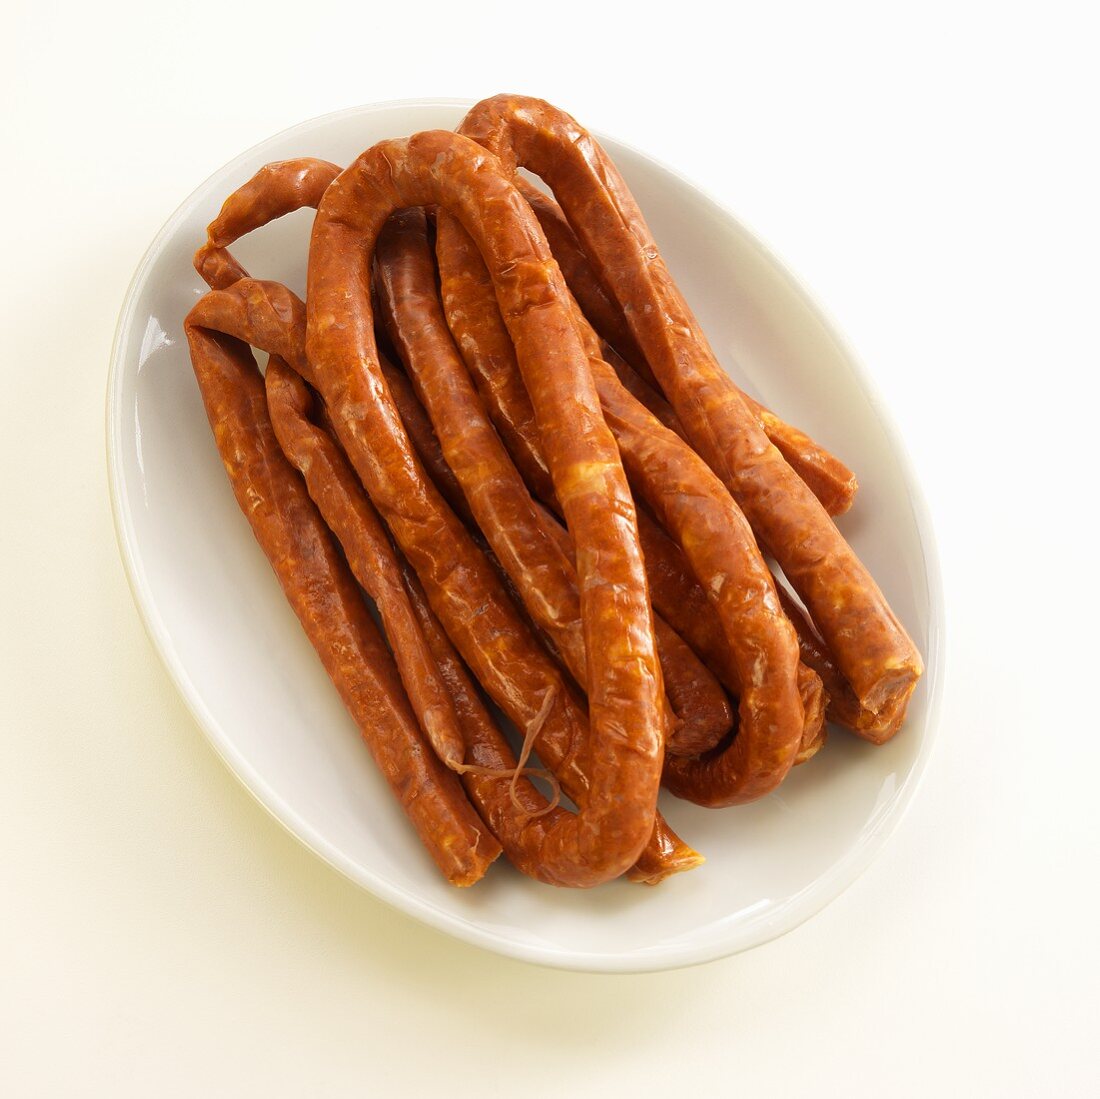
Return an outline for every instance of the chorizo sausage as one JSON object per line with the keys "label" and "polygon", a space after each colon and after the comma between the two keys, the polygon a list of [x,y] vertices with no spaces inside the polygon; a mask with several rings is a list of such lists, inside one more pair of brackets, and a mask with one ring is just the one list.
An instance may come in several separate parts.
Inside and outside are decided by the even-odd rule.
{"label": "chorizo sausage", "polygon": [[313,401],[305,382],[278,357],[271,357],[265,376],[269,413],[276,436],[285,455],[298,470],[324,520],[344,550],[353,574],[375,603],[409,700],[422,728],[443,762],[454,771],[460,768],[464,755],[463,739],[449,693],[425,641],[379,519],[359,487],[358,482],[326,432],[308,419]]}
{"label": "chorizo sausage", "polygon": [[508,172],[522,165],[547,181],[597,274],[625,314],[634,339],[696,449],[727,486],[805,604],[862,706],[875,713],[896,709],[910,697],[923,668],[919,654],[869,572],[847,544],[822,505],[776,449],[713,354],[692,313],[673,282],[639,210],[617,170],[593,138],[569,116],[542,101],[501,95],[473,107],[459,129],[497,155]]}
{"label": "chorizo sausage", "polygon": [[[615,365],[625,385],[670,427],[661,410],[651,405],[624,374],[632,374],[651,388],[656,382],[636,342],[624,315],[599,280],[557,202],[518,176],[517,185],[535,211],[569,286],[592,325],[626,361]],[[849,509],[859,488],[855,474],[838,459],[801,431],[784,422],[770,410],[743,392],[739,391],[770,439],[831,514],[838,515]]]}
{"label": "chorizo sausage", "polygon": [[[484,265],[471,238],[444,215],[439,221],[436,245],[441,279],[441,291],[448,323],[492,418],[530,489],[552,510],[559,510],[541,451],[529,398],[516,369],[514,350],[487,281]],[[640,508],[637,520],[653,599],[665,596],[662,607],[653,606],[705,661],[713,673],[737,695],[741,684],[721,624],[701,587],[690,578],[676,591],[661,574],[662,557],[647,547],[668,546],[684,566],[682,555],[655,522]],[[808,667],[799,664],[798,687],[804,710],[802,746],[795,762],[808,758],[820,747],[824,737],[824,713],[820,679]],[[649,487],[645,480],[634,487],[644,499]],[[596,378],[598,386],[613,384],[606,374]],[[631,446],[631,437],[617,438],[620,448]],[[644,475],[645,462],[638,465]]]}
{"label": "chorizo sausage", "polygon": [[279,359],[271,359],[264,379],[273,423],[280,444],[304,476],[311,495],[343,548],[355,576],[378,605],[398,664],[404,651],[417,654],[414,683],[420,690],[440,690],[450,713],[456,716],[462,742],[458,771],[469,795],[511,861],[524,874],[547,881],[539,852],[544,833],[565,810],[550,807],[530,782],[515,776],[516,762],[505,738],[500,733],[426,602],[418,582],[397,555],[377,515],[341,451],[325,431],[309,421],[311,397],[303,380]]}
{"label": "chorizo sausage", "polygon": [[[375,263],[378,297],[390,342],[406,366],[423,405],[427,409],[449,468],[455,473],[478,524],[534,621],[546,634],[583,690],[587,671],[578,588],[571,541],[562,542],[552,528],[557,526],[536,504],[493,427],[449,332],[438,295],[435,266],[423,211],[414,207],[391,217],[379,239]],[[666,689],[677,692],[672,707],[681,723],[673,725],[669,743],[680,754],[694,754],[716,745],[732,726],[732,715],[720,687],[666,624],[654,622]]]}
{"label": "chorizo sausage", "polygon": [[227,250],[235,241],[255,229],[304,207],[316,208],[327,188],[340,172],[339,166],[313,158],[297,158],[266,165],[225,200],[217,217],[208,225],[206,241],[194,257],[194,267],[212,289],[224,289],[249,274]]}
{"label": "chorizo sausage", "polygon": [[[739,732],[726,749],[701,759],[668,758],[663,782],[676,794],[710,806],[739,803],[763,796],[780,783],[800,750],[804,714],[798,690],[798,651],[796,635],[779,608],[772,581],[745,519],[728,493],[701,459],[632,397],[600,356],[597,338],[570,298],[574,323],[584,344],[604,416],[617,441],[630,480],[666,527],[673,529],[722,621],[742,686]],[[478,296],[483,300],[464,309],[459,318],[476,315],[502,363],[506,355],[499,315],[494,324],[488,304],[493,292],[484,264],[461,239],[463,228],[442,210],[437,217],[437,248],[444,285],[450,279],[459,256],[464,266],[461,282],[463,301]]]}
{"label": "chorizo sausage", "polygon": [[[713,748],[732,730],[733,716],[727,698],[717,680],[701,663],[693,651],[661,616],[654,614],[658,650],[670,700],[677,716],[688,715],[669,740],[668,751],[677,755],[698,755]],[[572,544],[567,532],[546,509],[538,507],[539,518],[567,557],[572,557]],[[643,513],[638,510],[640,532]]]}
{"label": "chorizo sausage", "polygon": [[[332,167],[314,164],[303,174],[301,162],[284,162],[262,170],[222,207],[221,226],[211,233],[212,241],[196,255],[196,266],[205,271],[244,271],[227,253],[227,243],[304,203],[317,201]],[[495,639],[488,652],[474,647],[475,662],[484,684],[507,715],[523,728],[537,713],[526,696],[532,685],[546,689],[561,685],[560,675],[524,626],[512,637],[497,624],[482,635]],[[583,713],[568,691],[557,691],[558,702],[542,729],[538,749],[575,802],[581,803],[588,794],[588,777],[584,768]],[[302,350],[303,334],[279,330],[295,309],[281,298],[294,299],[284,288],[265,283],[260,294],[245,289],[245,296],[268,307],[253,309],[246,321],[266,331],[266,338],[279,346],[288,362],[308,381],[314,376]],[[630,877],[652,883],[700,864],[703,858],[676,835],[658,813],[653,833]],[[466,621],[472,606],[459,600],[450,605],[452,623]],[[460,575],[455,584],[436,593],[445,599],[462,590]],[[203,259],[211,249],[223,253],[216,265]],[[488,601],[474,608],[475,616],[487,611],[491,605]],[[390,366],[382,364],[389,380],[398,377]],[[418,407],[413,394],[405,414]],[[322,404],[318,412],[331,423],[327,409]],[[302,186],[303,178],[314,180],[311,187]],[[421,442],[430,450],[429,439],[422,434]],[[283,194],[278,193],[285,181],[290,181]],[[259,193],[265,188],[277,193],[270,195]],[[228,307],[241,313],[238,302]],[[523,660],[526,651],[532,662]]]}
{"label": "chorizo sausage", "polygon": [[[575,885],[594,885],[622,874],[635,863],[653,832],[663,753],[661,678],[632,502],[613,439],[602,419],[583,348],[574,329],[565,287],[533,214],[489,154],[458,135],[433,130],[402,140],[381,142],[360,156],[325,192],[314,225],[309,258],[307,354],[347,455],[419,577],[458,650],[472,663],[500,647],[502,632],[490,627],[511,611],[506,636],[522,628],[502,586],[486,568],[467,532],[429,482],[413,452],[377,363],[367,265],[382,227],[395,209],[432,204],[456,214],[477,242],[488,263],[529,391],[557,494],[575,543],[588,669],[590,732],[584,748],[590,787],[584,804],[550,832],[543,853],[554,875]],[[469,612],[462,621],[444,619],[439,590],[450,583]]]}
{"label": "chorizo sausage", "polygon": [[899,702],[892,708],[883,709],[876,714],[863,708],[840,672],[835,659],[802,610],[780,583],[777,587],[780,600],[798,635],[802,660],[817,673],[823,685],[825,714],[830,721],[848,729],[872,744],[880,745],[888,741],[899,731],[905,717],[905,706]]}
{"label": "chorizo sausage", "polygon": [[394,662],[372,621],[360,593],[296,470],[282,454],[268,416],[263,382],[247,345],[210,327],[203,298],[192,310],[184,324],[194,368],[213,433],[236,498],[290,603],[390,787],[428,851],[448,880],[457,885],[474,884],[500,852],[499,845],[470,805],[456,776],[444,767],[422,735],[403,692]]}

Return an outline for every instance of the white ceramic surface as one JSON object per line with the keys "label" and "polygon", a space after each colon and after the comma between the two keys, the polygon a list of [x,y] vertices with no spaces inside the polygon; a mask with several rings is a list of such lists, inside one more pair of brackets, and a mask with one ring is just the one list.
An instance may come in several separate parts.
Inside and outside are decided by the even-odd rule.
{"label": "white ceramic surface", "polygon": [[[838,730],[812,764],[795,770],[777,793],[751,806],[708,812],[664,796],[662,807],[673,826],[708,857],[705,866],[652,889],[617,882],[593,891],[560,891],[528,881],[501,863],[474,889],[459,891],[444,884],[396,809],[237,508],[214,448],[181,333],[181,320],[204,288],[189,263],[223,197],[268,161],[309,154],[344,163],[379,139],[457,123],[464,110],[458,101],[390,102],[357,108],[304,123],[251,148],[200,186],[169,219],[138,267],[120,317],[107,387],[108,460],[118,540],[135,599],[155,646],[200,726],[231,770],[269,811],[314,852],[372,893],[422,921],[472,943],[536,963],[595,971],[648,971],[695,964],[758,945],[792,929],[838,895],[878,853],[911,799],[932,747],[942,664],[942,601],[931,525],[902,446],[870,383],[833,327],[788,272],[730,213],[666,167],[612,139],[602,139],[632,187],[668,262],[725,365],[740,384],[847,459],[861,478],[856,508],[839,522],[924,653],[928,670],[914,697],[907,727],[895,741],[877,750]],[[248,269],[303,292],[309,213],[300,212],[242,242],[235,250]]]}

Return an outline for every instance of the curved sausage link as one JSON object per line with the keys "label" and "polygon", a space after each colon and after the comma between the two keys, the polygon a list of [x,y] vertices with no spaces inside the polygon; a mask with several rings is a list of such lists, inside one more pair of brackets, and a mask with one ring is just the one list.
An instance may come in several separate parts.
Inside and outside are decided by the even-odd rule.
{"label": "curved sausage link", "polygon": [[[517,765],[506,740],[497,728],[429,606],[416,578],[401,562],[365,493],[336,443],[308,418],[312,397],[300,377],[276,357],[271,359],[265,377],[269,408],[279,443],[305,478],[311,495],[343,548],[355,576],[379,606],[391,646],[400,665],[403,653],[416,654],[411,676],[415,689],[441,692],[442,703],[458,723],[462,758],[476,769],[462,774],[462,783],[512,863],[525,874],[557,885],[543,871],[540,850],[546,831],[565,810],[551,808],[528,780],[520,778],[513,787],[521,812],[516,814],[510,774]],[[409,677],[402,673],[410,698]]]}
{"label": "curved sausage link", "polygon": [[313,400],[304,381],[278,357],[271,357],[265,376],[269,411],[276,436],[284,453],[304,478],[308,491],[345,553],[353,574],[375,603],[412,707],[438,755],[449,768],[458,769],[463,763],[464,743],[450,695],[422,634],[381,523],[329,435],[309,419]]}
{"label": "curved sausage link", "polygon": [[923,669],[921,657],[871,576],[842,537],[823,506],[775,448],[710,349],[692,313],[673,282],[639,210],[617,170],[592,137],[569,116],[539,100],[501,95],[474,106],[459,129],[496,154],[508,171],[522,165],[547,181],[602,282],[614,295],[645,358],[697,450],[737,499],[761,540],[772,549],[791,584],[805,602],[861,704],[876,714],[905,706]]}
{"label": "curved sausage link", "polygon": [[454,474],[477,523],[518,592],[535,624],[545,631],[577,683],[586,688],[587,662],[575,569],[540,524],[529,493],[495,433],[454,346],[435,295],[435,274],[423,211],[415,207],[392,216],[379,238],[375,258],[375,280],[386,331],[432,424],[445,461]]}
{"label": "curved sausage link", "polygon": [[470,805],[456,776],[444,767],[422,735],[403,692],[396,667],[351,576],[300,477],[281,452],[268,415],[263,381],[247,345],[218,331],[217,321],[207,316],[205,297],[193,309],[184,323],[194,369],[217,445],[236,497],[295,612],[390,787],[434,861],[452,884],[469,886],[481,878],[501,848]]}
{"label": "curved sausage link", "polygon": [[[622,365],[645,385],[652,387],[656,382],[636,342],[624,315],[598,278],[561,209],[554,200],[518,176],[516,185],[528,200],[537,216],[570,288],[591,324],[625,360]],[[798,429],[786,423],[764,406],[743,392],[738,391],[770,439],[831,514],[837,516],[850,508],[859,486],[855,474],[838,459]],[[613,363],[627,387],[669,426],[674,426],[631,383],[617,364]]]}
{"label": "curved sausage link", "polygon": [[[281,217],[307,207],[316,208],[328,186],[342,170],[338,165],[313,158],[298,158],[265,165],[249,180],[225,200],[217,218],[208,225],[206,242],[195,254],[194,267],[212,289],[225,289],[240,279],[249,277],[248,273],[229,251],[229,247],[242,237]],[[381,366],[395,403],[422,459],[451,506],[468,522],[472,521],[466,502],[451,471],[444,460],[432,427],[407,378],[380,353]],[[304,377],[312,377],[303,355],[295,370]]]}
{"label": "curved sausage link", "polygon": [[[423,211],[415,207],[392,216],[378,241],[375,270],[378,295],[390,342],[406,366],[442,446],[444,460],[456,476],[477,523],[515,587],[536,626],[545,631],[577,683],[585,690],[587,671],[579,595],[571,542],[563,530],[565,544],[556,535],[552,519],[540,512],[487,415],[449,331],[438,294],[434,259]],[[669,744],[678,754],[696,754],[717,744],[732,726],[732,715],[720,687],[667,625],[655,621],[658,649],[673,712],[668,714],[672,731]]]}
{"label": "curved sausage link", "polygon": [[[530,403],[515,366],[514,352],[491,295],[484,294],[484,267],[469,236],[444,222],[436,242],[447,320],[499,431],[529,487],[551,508],[558,509],[536,437]],[[736,696],[740,690],[740,680],[719,620],[701,587],[688,575],[682,553],[653,520],[642,509],[638,513],[639,528],[655,610],[703,657],[708,666]],[[798,688],[804,711],[802,744],[794,763],[804,762],[819,750],[825,738],[823,697],[820,678],[802,663],[798,669]],[[612,353],[609,358],[624,385],[673,430],[678,426],[669,405]],[[672,552],[673,568],[682,569],[684,582],[678,586],[661,573],[668,565],[668,555],[654,552],[655,546]]]}
{"label": "curved sausage link", "polygon": [[[611,368],[599,358],[599,341],[573,303],[573,319],[585,345],[604,417],[614,435],[631,482],[667,528],[673,530],[722,623],[742,687],[739,704],[740,728],[728,748],[701,759],[668,758],[663,783],[678,795],[711,807],[755,800],[775,788],[791,767],[803,741],[803,712],[798,689],[798,649],[796,635],[779,608],[772,581],[748,524],[728,493],[700,457],[655,418],[626,391]],[[437,245],[444,282],[451,277],[451,265],[460,254],[465,265],[463,293],[483,300],[470,310],[480,316],[487,332],[493,324],[487,304],[494,291],[484,266],[471,250],[453,242],[464,230],[443,211],[437,217]],[[490,339],[504,347],[500,331]]]}
{"label": "curved sausage link", "polygon": [[[448,324],[498,431],[531,491],[553,511],[560,512],[542,455],[529,398],[516,367],[514,349],[486,280],[484,265],[471,238],[445,216],[439,220],[436,246],[441,278],[441,290]],[[736,696],[740,690],[740,680],[719,619],[701,587],[686,572],[686,565],[678,548],[643,509],[638,511],[638,524],[654,608]],[[820,679],[807,666],[798,666],[798,687],[804,710],[802,747],[795,763],[811,756],[824,740],[824,712]],[[660,570],[667,565],[667,556],[653,552],[653,546],[672,549],[674,562],[685,570],[686,585],[670,585]],[[634,486],[645,499],[646,485]],[[617,439],[621,447],[630,440]],[[658,606],[659,593],[665,597]]]}
{"label": "curved sausage link", "polygon": [[594,885],[626,872],[637,860],[653,831],[663,755],[662,684],[632,502],[615,444],[603,420],[584,351],[575,332],[565,286],[532,212],[489,155],[465,138],[438,130],[378,144],[360,156],[326,191],[315,220],[309,259],[307,353],[347,454],[420,578],[434,607],[433,592],[460,574],[461,597],[470,615],[444,625],[464,657],[463,638],[474,640],[471,651],[500,646],[501,631],[492,628],[505,605],[511,613],[510,634],[522,624],[467,533],[426,477],[413,452],[377,363],[367,266],[384,223],[396,209],[433,204],[458,216],[488,261],[533,405],[553,478],[576,548],[586,653],[590,729],[585,754],[589,780],[588,800],[551,831],[543,851],[551,874],[574,885]]}
{"label": "curved sausage link", "polygon": [[338,166],[316,158],[299,158],[265,165],[248,181],[226,199],[216,219],[208,225],[207,240],[194,257],[195,268],[212,289],[224,289],[241,278],[248,277],[248,273],[228,251],[230,245],[251,231],[304,207],[316,208],[324,192],[341,170]]}
{"label": "curved sausage link", "polygon": [[[486,689],[511,720],[523,728],[536,716],[537,707],[531,701],[532,691],[562,685],[560,674],[524,622],[518,634],[494,633],[492,625],[479,635],[492,639],[487,651],[477,647],[478,629],[463,631],[472,604],[457,600],[446,605],[458,633],[473,646],[470,663]],[[196,266],[203,272],[244,272],[228,252],[226,244],[278,216],[318,201],[334,168],[321,162],[296,161],[267,166],[225,202],[220,220],[211,231],[212,249],[222,252],[217,264],[203,264],[204,248],[196,255]],[[582,803],[587,797],[588,777],[584,762],[584,715],[570,693],[558,690],[557,703],[542,728],[537,749],[574,802]],[[289,334],[280,326],[302,305],[288,290],[276,284],[241,284],[233,288],[256,305],[251,310],[230,299],[222,307],[263,332],[270,347],[278,346],[285,358],[306,379],[312,382],[313,372],[303,352],[304,333]],[[653,883],[700,864],[704,859],[675,834],[658,812],[652,834],[636,865],[627,874],[633,879]],[[406,379],[383,359],[382,368],[402,413],[407,415],[424,454],[438,455],[438,443]],[[454,478],[439,456],[441,484],[453,489],[456,505],[465,504]],[[452,586],[438,589],[434,594],[445,602],[462,589],[460,574]],[[334,428],[326,406],[320,405],[319,414]]]}
{"label": "curved sausage link", "polygon": [[744,515],[704,462],[623,388],[613,370],[599,358],[598,342],[590,332],[589,351],[606,418],[620,444],[624,464],[633,483],[645,485],[645,497],[663,526],[674,533],[698,581],[704,579],[728,641],[740,679],[738,732],[728,748],[696,760],[668,759],[663,782],[674,794],[702,804],[717,806],[753,801],[774,789],[792,766],[803,742],[804,714],[798,687],[799,656],[796,636],[779,606],[773,583]]}

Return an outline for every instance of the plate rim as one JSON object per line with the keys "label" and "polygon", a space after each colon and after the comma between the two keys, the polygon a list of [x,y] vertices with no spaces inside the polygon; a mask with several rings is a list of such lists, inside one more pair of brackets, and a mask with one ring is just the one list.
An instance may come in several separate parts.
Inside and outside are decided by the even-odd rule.
{"label": "plate rim", "polygon": [[[254,144],[210,174],[179,203],[148,245],[127,287],[112,340],[106,390],[105,435],[108,482],[114,530],[130,592],[148,638],[190,714],[222,763],[259,805],[314,855],[380,900],[429,927],[498,954],[550,968],[595,973],[646,973],[700,965],[770,942],[790,932],[833,902],[866,870],[904,819],[926,774],[938,735],[945,659],[945,612],[940,565],[932,518],[906,443],[871,376],[834,319],[774,250],[708,190],[655,157],[615,137],[612,141],[694,190],[740,230],[819,322],[837,347],[888,438],[900,469],[914,517],[928,595],[928,651],[924,654],[927,710],[920,747],[907,775],[882,813],[864,828],[850,849],[812,884],[761,916],[738,924],[734,933],[700,944],[673,944],[611,953],[578,951],[499,938],[478,924],[411,893],[349,857],[323,837],[262,779],[210,712],[179,657],[148,582],[123,488],[125,476],[122,466],[122,353],[134,312],[150,271],[183,219],[217,179],[228,176],[271,143],[339,119],[409,107],[469,107],[477,101],[465,98],[417,97],[373,102],[328,112],[285,128]],[[766,924],[763,936],[751,934]],[[594,129],[601,142],[608,136]]]}

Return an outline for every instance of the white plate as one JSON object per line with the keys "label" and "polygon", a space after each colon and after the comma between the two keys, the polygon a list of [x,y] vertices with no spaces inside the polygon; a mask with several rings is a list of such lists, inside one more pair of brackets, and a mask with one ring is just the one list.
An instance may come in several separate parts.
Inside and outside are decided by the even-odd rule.
{"label": "white plate", "polygon": [[[795,770],[777,793],[751,806],[709,812],[665,796],[661,802],[671,824],[708,857],[705,866],[653,889],[619,882],[591,891],[558,890],[531,882],[500,863],[474,889],[459,891],[443,882],[394,804],[238,510],[214,447],[182,337],[181,320],[204,289],[190,260],[224,197],[268,161],[310,154],[345,164],[377,140],[457,124],[465,104],[432,99],[358,107],[304,123],[258,145],[213,175],[170,217],[139,266],[121,312],[108,382],[108,460],[118,540],[135,598],[151,638],[201,728],[232,771],[270,812],[315,853],[375,895],[436,928],[500,953],[548,965],[596,971],[647,971],[699,963],[763,943],[793,928],[832,900],[870,863],[908,805],[931,749],[942,658],[942,602],[931,525],[902,446],[870,384],[835,330],[788,272],[731,214],[669,169],[612,139],[601,139],[627,178],[667,259],[723,362],[740,384],[844,457],[861,478],[857,507],[840,523],[925,655],[928,670],[912,701],[907,728],[880,750],[836,730],[818,759]],[[281,280],[302,293],[310,213],[300,212],[241,243],[236,253],[256,276]]]}

